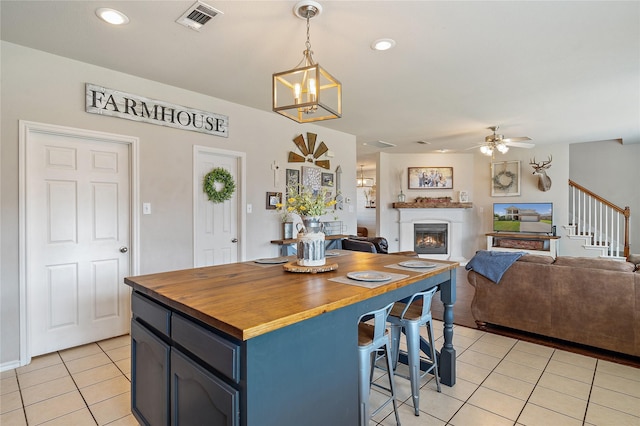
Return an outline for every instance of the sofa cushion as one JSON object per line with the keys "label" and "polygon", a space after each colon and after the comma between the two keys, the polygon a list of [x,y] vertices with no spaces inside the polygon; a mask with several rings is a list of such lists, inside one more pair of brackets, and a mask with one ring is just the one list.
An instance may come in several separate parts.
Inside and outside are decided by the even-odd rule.
{"label": "sofa cushion", "polygon": [[550,256],[542,255],[526,254],[519,259],[517,260],[520,262],[526,262],[542,264],[549,264],[554,263],[554,258]]}
{"label": "sofa cushion", "polygon": [[583,257],[573,257],[564,256],[560,257],[557,257],[553,265],[560,266],[565,266],[579,268],[590,268],[613,271],[624,272],[633,272],[635,268],[635,265],[629,262],[607,259]]}
{"label": "sofa cushion", "polygon": [[635,269],[636,271],[640,271],[640,254],[630,254],[627,259],[627,262],[633,263],[635,265]]}

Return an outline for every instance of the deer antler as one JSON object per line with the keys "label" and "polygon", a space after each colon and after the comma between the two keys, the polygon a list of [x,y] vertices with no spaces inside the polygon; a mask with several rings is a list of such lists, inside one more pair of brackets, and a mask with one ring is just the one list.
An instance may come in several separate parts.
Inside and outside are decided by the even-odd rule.
{"label": "deer antler", "polygon": [[536,163],[535,156],[532,160],[531,159],[529,164],[533,166],[535,170],[541,169],[545,169],[549,168],[552,161],[552,157],[550,154],[548,160],[542,161],[544,162],[541,164],[537,162]]}

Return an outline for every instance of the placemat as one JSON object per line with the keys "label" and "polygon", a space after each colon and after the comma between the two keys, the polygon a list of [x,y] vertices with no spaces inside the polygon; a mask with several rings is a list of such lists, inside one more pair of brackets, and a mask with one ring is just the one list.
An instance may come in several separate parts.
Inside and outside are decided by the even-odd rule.
{"label": "placemat", "polygon": [[344,284],[353,285],[369,288],[376,288],[380,286],[388,284],[401,279],[407,278],[410,275],[383,272],[391,277],[391,279],[386,281],[375,281],[371,282],[367,281],[360,281],[348,278],[347,276],[343,276],[334,278],[330,278],[329,281],[332,281]]}

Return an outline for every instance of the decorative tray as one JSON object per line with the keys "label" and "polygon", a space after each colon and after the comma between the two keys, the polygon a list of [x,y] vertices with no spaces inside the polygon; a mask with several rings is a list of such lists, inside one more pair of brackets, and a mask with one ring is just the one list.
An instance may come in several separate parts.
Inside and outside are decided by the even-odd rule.
{"label": "decorative tray", "polygon": [[324,265],[318,266],[301,266],[297,264],[297,260],[283,265],[284,270],[289,272],[302,273],[312,273],[325,272],[332,271],[338,269],[338,263],[328,263]]}

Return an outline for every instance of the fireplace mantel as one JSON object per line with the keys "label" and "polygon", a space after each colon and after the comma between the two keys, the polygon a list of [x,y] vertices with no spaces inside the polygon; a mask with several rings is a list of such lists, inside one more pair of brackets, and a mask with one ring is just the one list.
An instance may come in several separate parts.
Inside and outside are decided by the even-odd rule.
{"label": "fireplace mantel", "polygon": [[396,202],[392,204],[392,207],[396,209],[421,208],[423,209],[428,208],[463,208],[467,209],[473,207],[473,204],[469,202],[461,203],[463,202]]}

